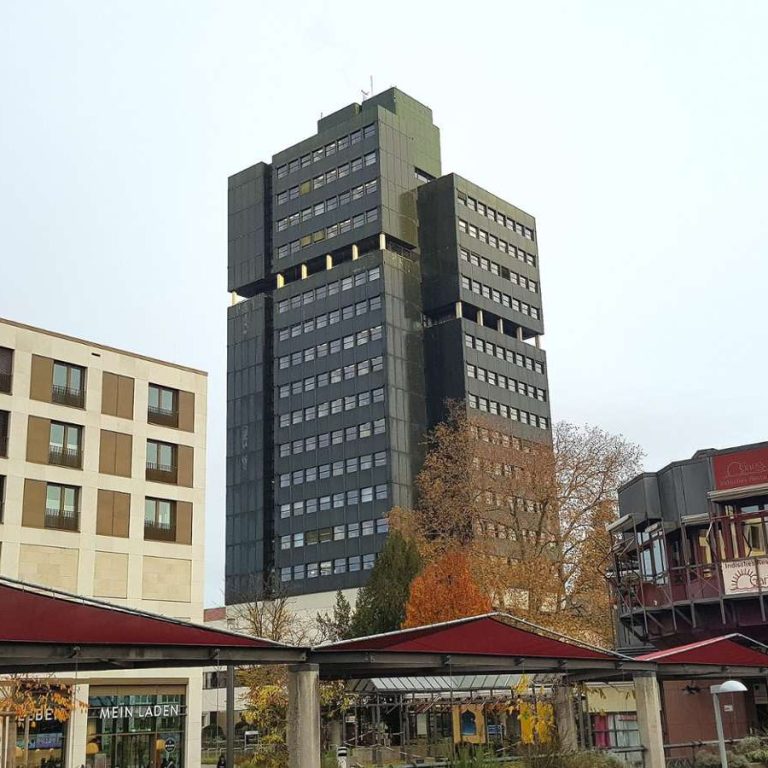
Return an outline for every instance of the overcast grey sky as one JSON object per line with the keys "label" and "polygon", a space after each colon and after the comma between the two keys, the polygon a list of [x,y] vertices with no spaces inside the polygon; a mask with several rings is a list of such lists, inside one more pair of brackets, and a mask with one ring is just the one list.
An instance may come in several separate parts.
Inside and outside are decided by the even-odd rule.
{"label": "overcast grey sky", "polygon": [[643,445],[650,470],[697,450],[766,439],[766,281],[768,277],[768,98],[768,2],[653,1],[421,3],[396,0],[380,3],[311,1],[263,2],[0,0],[0,315],[204,369],[210,373],[207,532],[207,605],[221,603],[223,579],[227,176],[313,133],[317,118],[360,98],[372,74],[377,92],[394,84],[431,107],[442,132],[443,170],[457,172],[537,216],[553,417],[601,425]]}

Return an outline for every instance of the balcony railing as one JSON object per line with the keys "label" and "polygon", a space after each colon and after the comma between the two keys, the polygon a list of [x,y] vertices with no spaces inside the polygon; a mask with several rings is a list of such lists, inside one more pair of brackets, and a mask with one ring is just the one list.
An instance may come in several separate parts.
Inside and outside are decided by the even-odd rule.
{"label": "balcony railing", "polygon": [[6,393],[10,393],[11,391],[12,376],[11,373],[5,372],[0,372],[0,392]]}
{"label": "balcony railing", "polygon": [[156,407],[150,406],[148,408],[148,421],[151,423],[163,426],[178,427],[179,414],[177,410],[168,410]]}
{"label": "balcony railing", "polygon": [[78,515],[74,512],[64,512],[58,509],[46,509],[45,514],[45,527],[62,530],[78,531]]}
{"label": "balcony railing", "polygon": [[72,449],[50,446],[49,449],[49,464],[57,465],[74,468],[81,468],[82,459],[82,455],[79,449]]}
{"label": "balcony railing", "polygon": [[654,577],[646,577],[636,572],[630,574],[624,573],[618,580],[616,585],[619,598],[619,611],[622,616],[642,608],[651,609],[669,607],[677,603],[716,600],[722,597],[739,596],[768,596],[768,560],[764,557],[750,557],[712,563],[674,567],[659,573]]}
{"label": "balcony railing", "polygon": [[177,481],[177,467],[168,465],[158,464],[147,462],[146,467],[146,479],[150,481],[175,484]]}
{"label": "balcony railing", "polygon": [[52,388],[52,401],[61,404],[80,408],[84,407],[84,402],[85,392],[81,389],[77,390],[62,386],[54,385]]}
{"label": "balcony railing", "polygon": [[172,541],[176,541],[176,529],[175,524],[162,522],[145,520],[144,527],[144,536],[145,540]]}

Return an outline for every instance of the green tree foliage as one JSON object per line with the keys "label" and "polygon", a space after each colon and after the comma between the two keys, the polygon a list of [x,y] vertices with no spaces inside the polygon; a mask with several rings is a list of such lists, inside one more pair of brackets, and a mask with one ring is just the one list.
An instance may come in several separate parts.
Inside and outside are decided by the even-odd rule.
{"label": "green tree foliage", "polygon": [[316,620],[318,639],[322,642],[333,642],[351,638],[352,607],[341,590],[338,590],[332,614],[325,613],[317,615]]}
{"label": "green tree foliage", "polygon": [[356,637],[399,630],[405,618],[405,607],[408,600],[411,581],[419,573],[421,566],[421,559],[416,546],[396,531],[390,531],[385,545],[378,558],[367,583],[359,592],[354,615],[351,622],[350,635]]}

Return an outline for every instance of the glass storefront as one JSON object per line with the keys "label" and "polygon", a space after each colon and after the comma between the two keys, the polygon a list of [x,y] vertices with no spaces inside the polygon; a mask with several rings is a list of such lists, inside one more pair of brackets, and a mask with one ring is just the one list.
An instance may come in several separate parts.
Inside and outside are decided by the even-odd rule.
{"label": "glass storefront", "polygon": [[183,689],[168,686],[144,689],[114,689],[105,692],[92,687],[89,701],[87,747],[87,768],[184,768],[184,744],[186,728],[186,707]]}
{"label": "glass storefront", "polygon": [[[28,726],[24,719],[17,721],[17,765],[23,765],[26,757],[27,768],[63,768],[65,763],[66,747],[67,723],[56,720],[51,709],[37,713],[29,719]],[[28,730],[28,738],[25,737]]]}

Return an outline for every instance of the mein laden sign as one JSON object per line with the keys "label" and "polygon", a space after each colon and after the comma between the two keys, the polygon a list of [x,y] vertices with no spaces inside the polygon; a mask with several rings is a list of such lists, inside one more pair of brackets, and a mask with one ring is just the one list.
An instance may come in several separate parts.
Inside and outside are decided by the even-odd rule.
{"label": "mein laden sign", "polygon": [[725,490],[768,483],[768,448],[761,448],[747,451],[717,455],[713,456],[713,465],[716,490]]}
{"label": "mein laden sign", "polygon": [[762,557],[734,561],[722,562],[721,567],[725,595],[755,594],[761,592],[768,592],[768,558]]}
{"label": "mein laden sign", "polygon": [[161,717],[166,718],[179,716],[181,713],[181,704],[167,704],[141,705],[125,705],[101,707],[98,708],[98,717],[102,720],[109,719]]}

